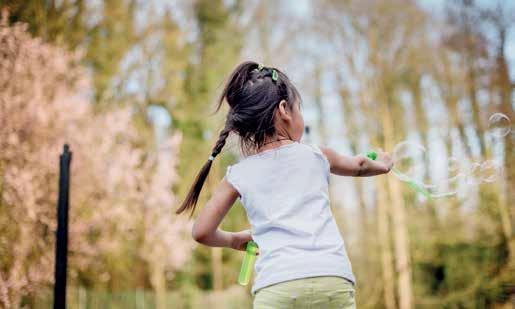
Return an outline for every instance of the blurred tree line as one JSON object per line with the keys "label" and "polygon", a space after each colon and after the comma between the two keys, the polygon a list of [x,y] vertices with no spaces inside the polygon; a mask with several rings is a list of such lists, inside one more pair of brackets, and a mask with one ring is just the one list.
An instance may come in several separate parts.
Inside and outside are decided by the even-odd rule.
{"label": "blurred tree line", "polygon": [[[492,141],[487,141],[487,119],[494,111],[500,111],[513,118],[513,84],[506,55],[507,36],[514,22],[513,7],[503,6],[504,1],[485,8],[469,0],[447,1],[442,15],[431,15],[416,2],[396,1],[326,1],[316,9],[315,20],[317,31],[328,38],[336,57],[320,65],[337,81],[336,91],[344,114],[346,132],[351,144],[351,151],[364,153],[370,145],[391,150],[397,142],[406,139],[414,139],[431,151],[440,143],[444,144],[443,159],[461,151],[462,157],[477,161],[494,156]],[[505,178],[496,184],[480,186],[477,192],[468,191],[462,198],[431,200],[421,200],[392,177],[378,177],[373,211],[367,209],[361,181],[355,181],[360,198],[358,215],[361,225],[357,232],[360,248],[377,248],[363,252],[350,250],[359,253],[353,260],[359,278],[358,287],[365,304],[375,308],[380,301],[386,308],[435,307],[488,307],[505,302],[513,295],[514,267],[513,212],[514,200],[513,133],[502,141],[503,151],[500,157],[504,164]],[[383,280],[374,280],[380,272]],[[379,254],[368,257],[372,250]],[[371,262],[380,267],[372,269]],[[432,165],[428,162],[428,174]]]}
{"label": "blurred tree line", "polygon": [[[89,251],[86,260],[101,257],[103,266],[85,267],[72,257],[70,268],[78,274],[69,284],[96,290],[122,292],[128,289],[153,289],[158,295],[157,307],[164,307],[166,290],[178,291],[184,307],[193,307],[206,291],[213,291],[220,298],[243,299],[243,304],[249,305],[248,290],[233,290],[242,255],[227,249],[199,247],[181,253],[189,259],[171,267],[160,262],[177,249],[169,242],[154,257],[143,239],[158,240],[158,234],[147,229],[165,212],[175,224],[174,210],[209,153],[224,120],[223,112],[211,115],[224,80],[240,60],[249,58],[287,70],[303,95],[306,121],[315,131],[315,141],[333,145],[345,153],[363,153],[374,146],[390,150],[401,140],[414,139],[426,147],[447,156],[459,154],[477,161],[495,156],[488,134],[488,115],[499,111],[514,119],[514,69],[506,54],[514,22],[514,7],[502,1],[484,7],[472,0],[451,0],[436,14],[417,1],[327,0],[318,1],[196,0],[164,4],[159,1],[116,0],[108,1],[22,1],[0,0],[0,7],[9,9],[8,24],[26,23],[28,32],[50,46],[77,54],[79,61],[70,61],[69,70],[82,70],[92,84],[84,90],[92,107],[85,117],[91,119],[130,110],[130,123],[122,122],[136,132],[126,153],[142,153],[133,163],[139,168],[153,156],[179,151],[171,157],[178,163],[141,168],[142,179],[157,179],[159,190],[171,191],[165,208],[130,227],[134,239],[114,238],[94,230],[103,223],[93,219],[93,240],[116,240],[124,249]],[[513,229],[515,174],[512,133],[502,140],[500,157],[504,163],[504,177],[496,183],[479,186],[450,199],[424,200],[392,176],[332,182],[333,210],[342,230],[358,281],[357,292],[359,308],[409,308],[413,307],[482,308],[508,303],[513,298],[515,277]],[[239,154],[236,141],[231,141],[217,161],[201,199],[201,205]],[[7,253],[18,235],[6,213],[5,179],[0,185],[0,231],[5,231],[0,248]],[[157,140],[151,109],[172,119],[164,134],[169,139],[180,133],[180,146]],[[241,205],[234,205],[222,226],[227,230],[239,230],[249,227]],[[11,282],[5,278],[12,269],[14,255],[0,254],[0,282]],[[121,203],[110,198],[112,191],[81,203],[80,210],[95,209],[95,203]],[[33,287],[22,290],[25,305],[34,304],[37,294]],[[0,299],[15,300],[15,294],[5,283],[0,286]],[[39,248],[53,252],[53,240],[36,231],[37,237],[44,239]],[[4,180],[9,160],[0,155],[0,174]],[[54,210],[52,198],[44,204],[49,221]],[[35,253],[24,262],[25,267],[39,265]],[[156,169],[175,174],[173,179],[161,179]],[[150,210],[150,206],[131,211],[136,217]],[[42,191],[48,195],[55,190],[50,181]],[[92,165],[101,167],[101,159],[109,161],[108,152]],[[46,275],[40,282],[51,288],[51,278]],[[143,193],[143,189],[133,184],[124,188]],[[144,200],[142,204],[155,205],[161,202]],[[111,233],[123,233],[113,226]],[[36,147],[40,138],[29,142]],[[71,84],[71,74],[63,79]],[[345,196],[353,192],[355,199]]]}

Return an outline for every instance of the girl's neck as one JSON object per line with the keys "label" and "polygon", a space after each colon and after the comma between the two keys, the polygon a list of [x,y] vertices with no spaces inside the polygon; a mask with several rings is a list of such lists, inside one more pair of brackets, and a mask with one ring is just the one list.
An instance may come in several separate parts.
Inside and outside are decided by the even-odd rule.
{"label": "girl's neck", "polygon": [[270,149],[276,148],[286,144],[290,144],[295,142],[295,141],[287,137],[280,136],[278,137],[274,137],[266,139],[263,145],[257,151],[257,153]]}

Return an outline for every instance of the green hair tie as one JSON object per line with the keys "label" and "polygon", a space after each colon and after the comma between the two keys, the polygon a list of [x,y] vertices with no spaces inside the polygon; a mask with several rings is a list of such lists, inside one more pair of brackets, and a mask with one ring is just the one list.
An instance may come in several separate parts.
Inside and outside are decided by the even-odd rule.
{"label": "green hair tie", "polygon": [[[272,79],[273,81],[277,81],[279,76],[278,77],[278,72],[274,69],[272,69]],[[264,65],[262,64],[258,64],[258,71],[261,71],[264,67]]]}
{"label": "green hair tie", "polygon": [[278,74],[276,70],[274,68],[272,71],[272,79],[273,81],[277,81],[278,79]]}

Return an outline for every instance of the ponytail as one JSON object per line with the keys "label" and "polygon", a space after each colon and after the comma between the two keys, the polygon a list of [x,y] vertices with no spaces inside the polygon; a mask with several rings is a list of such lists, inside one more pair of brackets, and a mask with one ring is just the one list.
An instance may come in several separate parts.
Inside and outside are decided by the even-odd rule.
{"label": "ponytail", "polygon": [[198,174],[185,199],[179,209],[177,209],[176,214],[180,214],[186,210],[190,210],[190,217],[193,215],[198,199],[205,181],[210,171],[212,163],[214,159],[221,151],[225,144],[231,130],[228,122],[226,122],[225,128],[220,132],[219,137],[214,147],[210,156]]}
{"label": "ponytail", "polygon": [[229,105],[232,109],[236,109],[238,104],[242,102],[239,100],[239,96],[241,96],[242,92],[245,88],[245,84],[247,84],[252,75],[252,71],[258,69],[259,65],[258,63],[251,61],[245,61],[238,65],[234,70],[228,79],[228,81],[218,101],[218,105],[216,111],[218,111],[223,103],[225,99]]}

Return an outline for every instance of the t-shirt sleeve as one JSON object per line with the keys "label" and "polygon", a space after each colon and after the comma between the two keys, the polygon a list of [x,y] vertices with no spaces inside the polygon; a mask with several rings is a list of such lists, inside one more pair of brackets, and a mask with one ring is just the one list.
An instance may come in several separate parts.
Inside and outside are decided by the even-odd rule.
{"label": "t-shirt sleeve", "polygon": [[233,165],[231,165],[227,167],[227,169],[226,174],[224,178],[237,190],[240,195],[241,196],[242,196],[242,192],[240,182],[235,169]]}
{"label": "t-shirt sleeve", "polygon": [[314,152],[322,161],[327,174],[328,177],[330,174],[330,164],[327,158],[320,148],[316,145],[310,145],[312,148]]}

